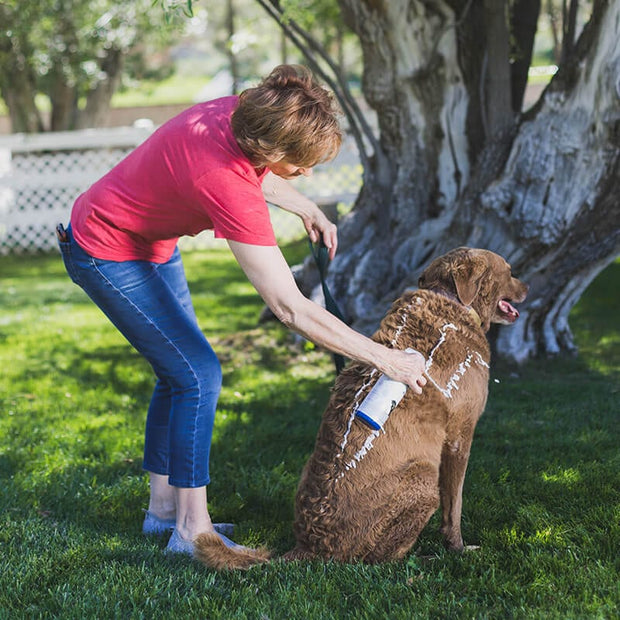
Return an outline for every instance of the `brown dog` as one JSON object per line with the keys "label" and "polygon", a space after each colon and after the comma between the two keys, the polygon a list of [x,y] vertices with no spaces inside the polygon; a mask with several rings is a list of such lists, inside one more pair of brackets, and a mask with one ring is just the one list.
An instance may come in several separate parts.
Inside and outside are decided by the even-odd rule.
{"label": "brown dog", "polygon": [[[320,558],[374,563],[401,559],[413,546],[419,534],[441,502],[442,510],[442,532],[448,549],[463,550],[463,542],[460,528],[463,484],[475,426],[485,406],[488,390],[490,351],[485,335],[492,323],[512,324],[519,316],[512,304],[525,300],[528,286],[511,276],[510,266],[498,255],[485,250],[459,248],[433,261],[419,279],[420,290],[405,293],[391,308],[372,339],[398,349],[414,348],[425,355],[427,384],[420,396],[408,390],[380,430],[373,430],[354,414],[381,374],[376,369],[354,361],[338,377],[319,430],[315,448],[303,472],[297,493],[295,522],[296,548],[285,555],[285,559]],[[268,558],[264,550],[236,550],[226,548],[216,535],[200,535],[196,541],[196,557],[214,568],[244,568]]]}

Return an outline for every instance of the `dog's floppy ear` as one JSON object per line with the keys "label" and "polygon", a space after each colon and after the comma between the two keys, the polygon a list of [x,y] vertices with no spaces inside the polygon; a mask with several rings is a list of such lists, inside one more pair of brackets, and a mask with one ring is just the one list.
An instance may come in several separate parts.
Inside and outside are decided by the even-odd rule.
{"label": "dog's floppy ear", "polygon": [[450,270],[458,297],[462,304],[469,306],[478,295],[487,266],[485,262],[470,252],[467,252],[467,256],[462,260],[457,260],[452,262]]}
{"label": "dog's floppy ear", "polygon": [[441,257],[431,262],[419,277],[418,282],[418,287],[424,289],[439,288],[444,289],[451,286],[450,265],[449,261],[445,257]]}

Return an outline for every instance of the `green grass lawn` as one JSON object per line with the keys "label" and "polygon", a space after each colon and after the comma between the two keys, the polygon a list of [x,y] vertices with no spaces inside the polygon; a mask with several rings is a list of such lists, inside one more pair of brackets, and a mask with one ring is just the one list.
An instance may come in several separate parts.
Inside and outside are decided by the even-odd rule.
{"label": "green grass lawn", "polygon": [[[237,573],[217,574],[188,559],[164,557],[165,539],[145,539],[139,530],[149,491],[141,463],[145,411],[154,381],[149,368],[65,275],[59,255],[0,258],[0,557],[0,618],[267,618],[271,619],[388,618],[616,618],[620,612],[620,424],[620,326],[618,322],[619,262],[614,263],[595,281],[573,312],[572,323],[582,355],[574,359],[537,361],[519,369],[501,363],[493,366],[488,407],[476,432],[464,495],[463,526],[466,543],[481,548],[459,556],[443,551],[436,515],[422,534],[412,554],[403,562],[377,566],[276,562]],[[185,262],[199,320],[224,364],[224,384],[214,438],[209,496],[213,519],[237,523],[236,541],[247,544],[264,543],[279,555],[292,547],[293,500],[300,472],[311,450],[334,375],[329,355],[297,344],[280,325],[256,326],[262,303],[226,250],[187,253]],[[307,252],[304,246],[289,249],[289,260],[296,261]]]}

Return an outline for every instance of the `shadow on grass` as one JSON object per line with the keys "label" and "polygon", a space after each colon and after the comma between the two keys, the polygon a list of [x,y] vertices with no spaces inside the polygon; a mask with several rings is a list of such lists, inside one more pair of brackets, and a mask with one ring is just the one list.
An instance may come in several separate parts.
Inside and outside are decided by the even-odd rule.
{"label": "shadow on grass", "polygon": [[[71,525],[93,533],[139,534],[143,510],[148,498],[146,476],[141,469],[141,455],[134,451],[111,462],[118,447],[114,437],[126,431],[141,437],[154,378],[148,364],[126,344],[108,345],[95,351],[66,348],[62,344],[49,350],[49,360],[62,358],[62,369],[56,369],[56,380],[61,387],[69,377],[78,384],[81,395],[90,394],[91,410],[84,412],[79,398],[70,401],[64,415],[71,417],[72,406],[83,416],[70,440],[52,439],[55,431],[52,425],[33,444],[35,450],[67,451],[62,460],[71,462],[60,466],[56,461],[49,472],[33,471],[33,475],[20,476],[18,472],[28,465],[28,449],[9,451],[0,458],[1,477],[11,481],[5,505],[15,507],[25,518],[43,516],[44,523]],[[291,381],[285,373],[292,364],[291,350],[300,351],[286,338],[279,345],[280,333],[261,336],[255,334],[235,348],[225,367],[227,390],[222,396],[217,417],[211,462],[212,480],[209,490],[211,511],[214,519],[238,523],[240,535],[254,537],[256,541],[288,545],[292,539],[291,526],[294,494],[299,474],[312,445],[327,390],[320,387],[326,382],[314,378]],[[242,382],[244,373],[254,374],[257,367],[280,378],[253,387],[241,402],[230,390]],[[44,361],[32,374],[35,382],[51,370]],[[132,404],[114,412],[114,405],[131,394]],[[105,418],[110,412],[122,421],[95,423],[98,417]],[[251,340],[255,344],[252,362],[244,353]],[[100,393],[100,400],[93,402],[93,393]]]}
{"label": "shadow on grass", "polygon": [[79,376],[81,385],[92,390],[104,385],[119,394],[130,394],[134,397],[145,402],[144,415],[156,382],[156,378],[150,366],[143,357],[128,345],[105,346],[105,349],[75,351],[69,366],[71,374]]}
{"label": "shadow on grass", "polygon": [[610,537],[620,544],[618,527],[612,535],[613,506],[617,504],[620,485],[620,457],[616,448],[620,440],[618,413],[620,407],[618,382],[592,370],[581,359],[532,362],[517,372],[506,368],[492,371],[492,377],[501,377],[499,385],[492,381],[487,410],[477,426],[464,493],[464,536],[472,543],[507,547],[514,544],[566,547],[595,543],[610,552]]}

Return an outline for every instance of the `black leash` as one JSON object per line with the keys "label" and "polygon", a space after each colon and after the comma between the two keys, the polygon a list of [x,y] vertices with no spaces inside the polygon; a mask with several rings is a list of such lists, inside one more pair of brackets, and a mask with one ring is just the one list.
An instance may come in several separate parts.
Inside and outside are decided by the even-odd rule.
{"label": "black leash", "polygon": [[[320,280],[325,300],[326,309],[342,321],[346,323],[345,319],[336,302],[333,298],[326,283],[326,274],[329,261],[328,250],[321,237],[316,250],[311,240],[309,240],[310,249],[313,256],[319,272]],[[345,360],[342,355],[334,353],[333,356],[337,374],[340,374],[345,364]]]}

